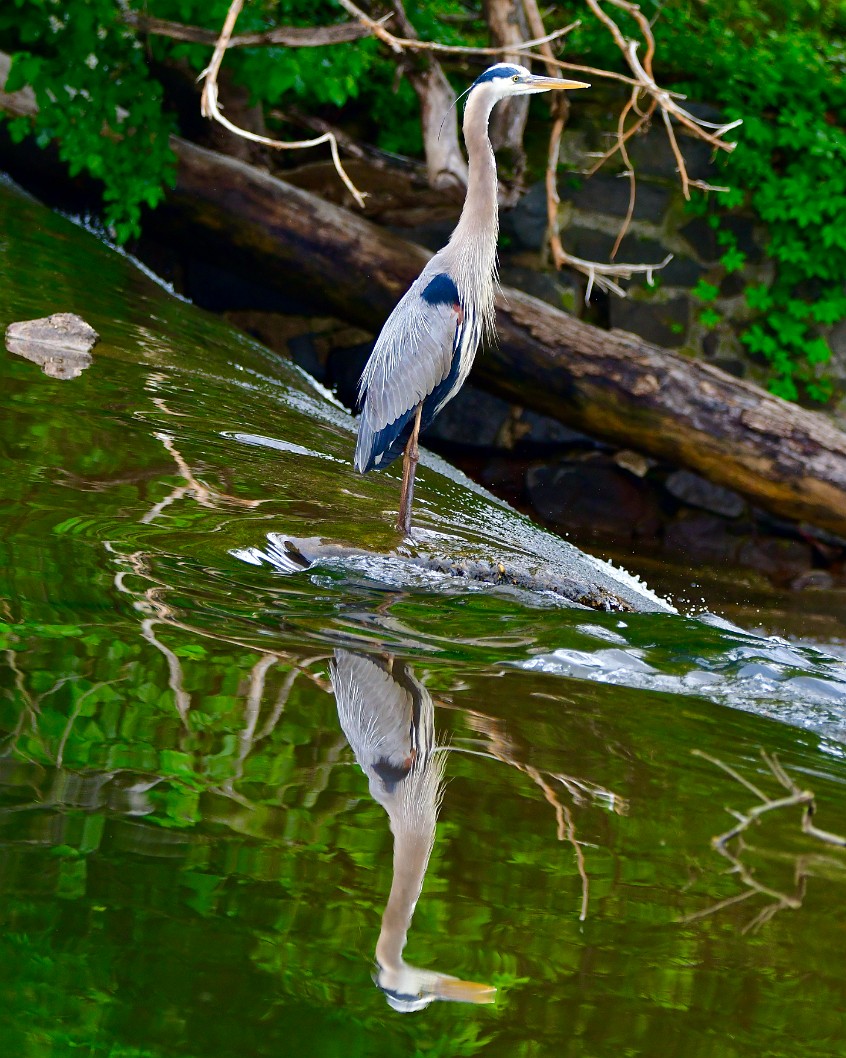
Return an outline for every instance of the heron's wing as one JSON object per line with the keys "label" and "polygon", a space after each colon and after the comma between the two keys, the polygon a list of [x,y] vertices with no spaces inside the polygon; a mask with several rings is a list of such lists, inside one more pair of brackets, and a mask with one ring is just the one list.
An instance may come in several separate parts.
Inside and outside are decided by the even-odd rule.
{"label": "heron's wing", "polygon": [[397,660],[360,655],[338,648],[330,667],[330,676],[336,699],[340,723],[360,766],[368,777],[371,794],[389,813],[395,833],[416,834],[431,840],[440,799],[444,759],[435,755],[434,704],[430,695],[408,666]]}
{"label": "heron's wing", "polygon": [[369,774],[380,761],[398,769],[413,756],[413,701],[411,691],[397,680],[375,659],[337,648],[330,673],[337,704],[340,723],[360,765]]}
{"label": "heron's wing", "polygon": [[464,314],[454,281],[444,272],[424,272],[397,305],[383,327],[361,379],[360,390],[362,412],[355,458],[355,467],[363,473],[379,463],[386,465],[382,458],[401,434],[418,406],[450,376],[464,321]]}

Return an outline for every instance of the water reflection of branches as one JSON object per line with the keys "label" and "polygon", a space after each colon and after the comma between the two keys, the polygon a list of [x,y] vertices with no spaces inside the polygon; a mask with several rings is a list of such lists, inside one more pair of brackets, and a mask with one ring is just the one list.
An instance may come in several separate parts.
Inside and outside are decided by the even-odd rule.
{"label": "water reflection of branches", "polygon": [[745,887],[742,892],[685,917],[683,921],[689,922],[706,917],[756,896],[761,896],[769,901],[745,926],[743,932],[756,930],[768,922],[780,911],[786,909],[798,910],[802,905],[805,895],[807,878],[813,876],[820,868],[833,866],[841,870],[846,869],[846,862],[817,854],[801,854],[793,857],[795,891],[791,894],[761,883],[755,876],[754,871],[742,858],[755,850],[745,839],[746,832],[767,814],[797,807],[802,807],[800,827],[803,833],[827,845],[842,849],[846,848],[846,837],[820,829],[812,822],[817,808],[813,791],[800,788],[785,769],[776,755],[761,751],[762,760],[779,785],[787,792],[785,796],[773,798],[724,762],[700,750],[692,750],[694,754],[710,762],[752,793],[760,802],[741,812],[728,808],[737,821],[733,827],[712,839],[712,846],[731,866],[731,870]]}
{"label": "water reflection of branches", "polygon": [[56,693],[69,682],[81,679],[78,675],[60,677],[49,688],[38,694],[33,694],[26,685],[25,675],[17,664],[16,653],[13,649],[6,649],[4,654],[9,670],[13,675],[15,688],[23,704],[14,729],[2,741],[7,744],[0,755],[5,756],[16,750],[19,741],[28,725],[30,735],[41,743],[45,755],[49,755],[40,735],[37,718],[41,711],[41,705],[44,700]]}
{"label": "water reflection of branches", "polygon": [[[191,693],[187,692],[182,660],[155,632],[156,625],[176,630],[200,639],[208,638],[259,655],[250,670],[241,731],[230,777],[211,789],[246,807],[253,807],[251,801],[235,790],[235,783],[243,778],[245,764],[251,752],[274,732],[282,717],[296,680],[301,674],[325,691],[329,690],[328,682],[310,669],[327,656],[321,654],[301,660],[289,652],[264,647],[260,650],[235,636],[198,628],[181,618],[166,596],[171,587],[153,573],[150,556],[140,551],[121,555],[108,542],[105,547],[125,566],[115,574],[114,583],[118,591],[131,597],[134,609],[142,615],[141,636],[165,657],[168,668],[168,685],[174,696],[176,709],[186,730],[190,730],[189,717],[192,705]],[[279,662],[289,666],[265,722],[259,727],[262,704],[265,698],[268,673]],[[128,585],[128,576],[135,576],[147,584],[139,590]],[[344,743],[339,742],[332,763]]]}
{"label": "water reflection of branches", "polygon": [[43,701],[57,693],[67,684],[82,679],[81,675],[64,676],[54,681],[52,685],[39,694],[33,694],[27,686],[24,672],[19,668],[14,650],[8,648],[4,653],[7,665],[14,678],[15,688],[23,704],[14,729],[0,743],[6,743],[0,755],[5,756],[16,751],[21,737],[28,726],[30,736],[40,744],[45,757],[50,758],[52,756],[57,767],[62,768],[65,747],[75,722],[78,718],[87,699],[107,685],[118,681],[99,681],[81,693],[77,699],[60,736],[55,754],[51,754],[39,730],[38,719]]}
{"label": "water reflection of branches", "polygon": [[[559,784],[565,788],[574,804],[581,805],[588,800],[601,802],[617,814],[625,814],[629,808],[627,802],[613,792],[588,780],[556,772],[543,771],[519,759],[519,751],[505,731],[500,721],[474,710],[462,710],[469,725],[485,737],[485,743],[479,743],[480,748],[465,750],[503,762],[523,773],[539,787],[545,799],[554,809],[557,826],[557,840],[572,845],[581,882],[580,922],[586,920],[589,901],[589,880],[582,843],[577,839],[575,823],[571,809],[560,800],[554,784]],[[457,746],[453,746],[453,750],[462,750]]]}
{"label": "water reflection of branches", "polygon": [[140,520],[142,524],[149,524],[156,520],[168,506],[186,497],[190,497],[202,506],[212,509],[220,508],[221,503],[244,508],[256,508],[266,501],[241,498],[217,491],[206,485],[197,478],[193,470],[177,448],[173,436],[163,431],[159,431],[154,434],[174,460],[180,475],[186,481],[185,485],[174,487],[168,495],[154,505]]}

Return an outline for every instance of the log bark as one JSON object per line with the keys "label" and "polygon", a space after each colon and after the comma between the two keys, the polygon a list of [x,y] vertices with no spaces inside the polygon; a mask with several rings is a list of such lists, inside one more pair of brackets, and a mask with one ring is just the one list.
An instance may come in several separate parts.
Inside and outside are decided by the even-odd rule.
{"label": "log bark", "polygon": [[[693,470],[715,482],[743,493],[750,501],[782,517],[804,521],[846,538],[846,435],[821,413],[807,411],[704,363],[661,349],[625,332],[600,330],[521,292],[506,287],[497,298],[499,345],[481,353],[474,368],[475,377],[488,389],[594,435]],[[174,138],[172,144],[178,159],[178,182],[166,205],[172,216],[192,222],[248,257],[265,282],[274,282],[282,289],[318,287],[338,315],[376,331],[430,255],[425,250],[373,225],[360,215],[327,202],[247,164]],[[0,66],[0,106],[16,113],[34,113],[34,99],[25,92],[2,96],[3,70]]]}
{"label": "log bark", "polygon": [[[693,470],[715,482],[743,493],[750,501],[782,517],[806,522],[846,537],[846,435],[821,413],[808,411],[707,364],[652,345],[626,332],[601,330],[515,289],[504,288],[497,299],[498,345],[479,355],[473,372],[484,387],[591,434]],[[289,287],[294,278],[320,286],[338,314],[376,331],[430,254],[357,215],[250,167],[182,141],[174,141],[179,161],[178,185],[169,202],[196,223],[213,230],[261,263],[263,279],[275,272],[282,286]]]}

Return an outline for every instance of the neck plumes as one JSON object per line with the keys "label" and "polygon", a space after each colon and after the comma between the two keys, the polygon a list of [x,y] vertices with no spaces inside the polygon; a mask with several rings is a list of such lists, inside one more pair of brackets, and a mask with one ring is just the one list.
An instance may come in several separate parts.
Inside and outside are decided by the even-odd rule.
{"label": "neck plumes", "polygon": [[496,273],[496,247],[498,231],[498,212],[496,163],[488,134],[488,123],[495,100],[485,91],[474,91],[469,97],[464,116],[463,129],[468,154],[469,170],[466,199],[459,221],[450,239],[448,250],[454,276],[461,294],[479,307],[487,324],[493,319],[493,281]]}

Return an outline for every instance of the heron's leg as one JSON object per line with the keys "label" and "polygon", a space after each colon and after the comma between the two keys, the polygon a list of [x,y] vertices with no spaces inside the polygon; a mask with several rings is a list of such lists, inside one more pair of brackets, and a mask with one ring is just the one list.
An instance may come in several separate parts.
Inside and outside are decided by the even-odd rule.
{"label": "heron's leg", "polygon": [[403,459],[403,473],[400,497],[400,504],[396,527],[404,535],[409,535],[411,527],[411,514],[415,473],[419,457],[418,438],[420,427],[422,408],[422,402],[416,409],[413,428],[405,449]]}

